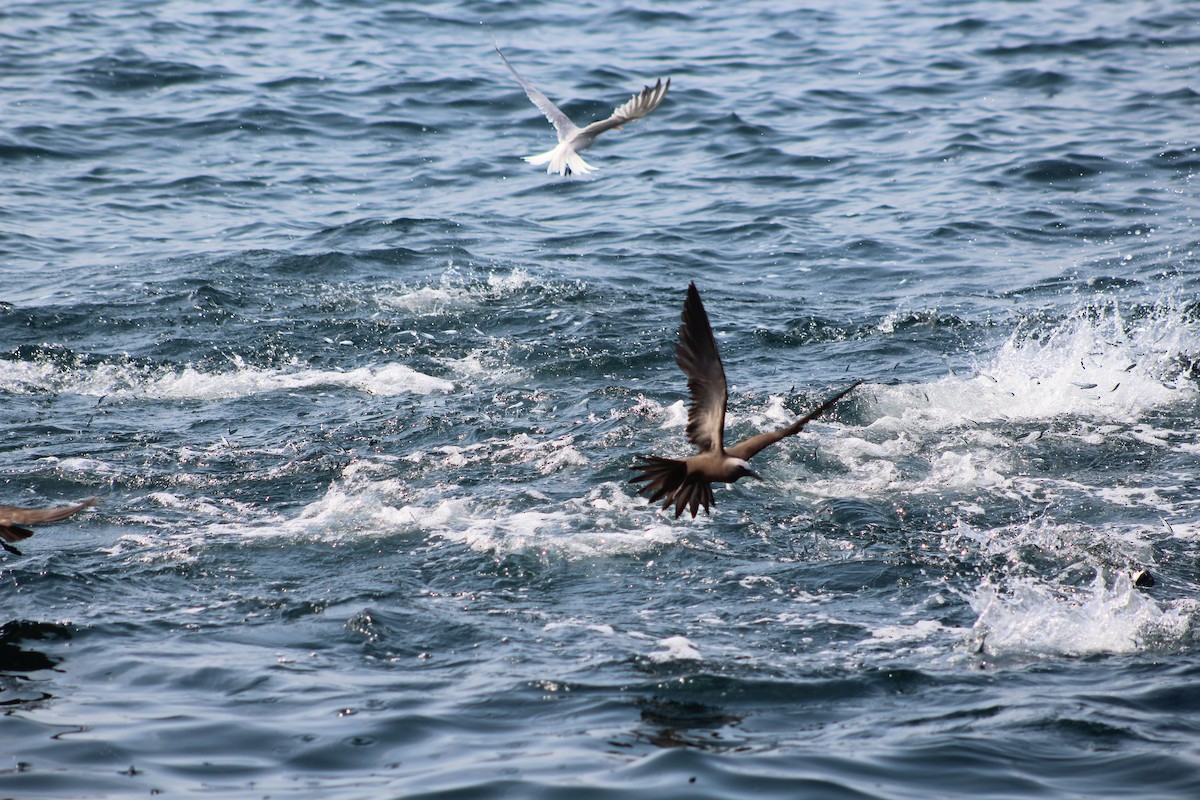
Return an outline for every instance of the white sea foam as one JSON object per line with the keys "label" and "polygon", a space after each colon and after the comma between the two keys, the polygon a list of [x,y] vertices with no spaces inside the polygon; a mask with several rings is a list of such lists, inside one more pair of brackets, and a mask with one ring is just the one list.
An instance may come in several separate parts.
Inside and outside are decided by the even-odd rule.
{"label": "white sea foam", "polygon": [[263,514],[259,506],[226,498],[214,498],[206,496],[195,496],[183,497],[170,492],[158,491],[147,494],[146,499],[165,509],[178,510],[201,515],[217,520],[240,522],[246,518],[253,516],[258,517],[260,522]]}
{"label": "white sea foam", "polygon": [[971,554],[991,560],[1018,563],[1022,560],[1021,552],[1040,552],[1061,563],[1084,565],[1095,563],[1098,559],[1101,563],[1151,566],[1155,563],[1153,543],[1158,530],[1135,525],[1121,527],[1111,524],[1100,527],[1073,522],[1057,522],[1044,517],[1024,522],[987,528],[977,527],[961,519],[950,529],[941,533],[941,549],[948,553]]}
{"label": "white sea foam", "polygon": [[620,527],[614,518],[604,517],[598,520],[588,520],[589,527],[581,530],[581,519],[590,512],[576,507],[558,511],[533,510],[498,514],[491,517],[473,519],[463,528],[437,531],[443,538],[464,543],[477,551],[503,553],[520,552],[571,558],[589,558],[639,554],[678,541],[679,535],[670,525],[657,522],[645,528]]}
{"label": "white sea foam", "polygon": [[506,274],[490,273],[482,285],[478,279],[464,277],[453,267],[441,275],[436,286],[420,286],[377,293],[375,300],[380,306],[401,310],[421,316],[440,316],[472,308],[485,300],[503,297],[524,290],[537,281],[524,270],[518,269]]}
{"label": "white sea foam", "polygon": [[383,295],[378,298],[378,302],[383,305],[419,314],[438,315],[443,314],[449,308],[460,304],[470,297],[468,293],[439,287],[419,287],[408,291],[392,295]]}
{"label": "white sea foam", "polygon": [[871,631],[871,638],[865,643],[872,644],[885,643],[889,644],[900,643],[910,643],[926,640],[946,629],[938,620],[921,620],[911,624],[884,626]]}
{"label": "white sea foam", "polygon": [[233,358],[231,370],[218,372],[201,371],[189,366],[178,369],[149,369],[128,365],[107,364],[75,369],[62,368],[49,363],[0,361],[0,389],[18,393],[49,392],[118,399],[187,400],[227,399],[274,392],[339,386],[377,395],[428,394],[454,391],[455,385],[451,381],[421,373],[401,364],[392,364],[341,371],[303,368],[267,369],[249,367],[239,358]]}
{"label": "white sea foam", "polygon": [[493,340],[493,345],[486,348],[477,348],[458,358],[436,358],[435,361],[451,372],[475,383],[485,382],[490,385],[505,385],[524,384],[528,382],[526,372],[504,361],[505,344],[501,341]]}
{"label": "white sea foam", "polygon": [[[556,501],[533,489],[516,498],[481,497],[453,485],[442,484],[413,486],[392,476],[392,460],[425,464],[433,454],[425,453],[417,459],[359,460],[346,467],[341,477],[296,516],[265,526],[251,522],[221,529],[225,532],[237,531],[248,536],[299,536],[332,540],[413,533],[459,543],[477,551],[499,554],[520,553],[569,558],[587,558],[640,554],[680,540],[681,532],[658,517],[646,526],[644,504],[616,484],[604,484],[590,489],[584,497]],[[562,462],[573,462],[573,447],[556,446],[548,451],[529,437],[516,437],[506,445],[509,453],[535,462],[541,470],[562,468]],[[445,446],[437,451],[442,463],[429,464],[434,471],[457,464],[456,459],[474,460],[494,442],[464,447]]]}
{"label": "white sea foam", "polygon": [[1114,486],[1098,487],[1096,491],[1099,497],[1114,505],[1133,508],[1138,507],[1149,508],[1164,512],[1168,512],[1173,509],[1173,504],[1164,494],[1170,491],[1181,488],[1177,485],[1169,486],[1120,487]]}
{"label": "white sea foam", "polygon": [[412,498],[406,485],[397,479],[385,476],[388,469],[386,463],[359,460],[346,467],[341,480],[333,483],[322,497],[305,507],[298,517],[271,531],[285,535],[302,535],[336,539],[350,536],[385,535],[408,531],[435,531],[470,516],[472,503],[467,499],[445,498],[425,502]]}
{"label": "white sea foam", "polygon": [[662,410],[663,420],[660,427],[664,429],[680,427],[678,428],[686,427],[688,420],[688,410],[683,400],[679,400]]}
{"label": "white sea foam", "polygon": [[[1131,322],[1115,307],[1084,311],[1045,331],[1018,330],[970,376],[951,374],[932,382],[891,386],[870,384],[855,394],[868,424],[822,439],[821,455],[841,462],[847,474],[827,479],[796,483],[804,492],[824,496],[876,494],[991,491],[1009,493],[1054,491],[1053,481],[1036,485],[1019,474],[1024,455],[1057,441],[1069,446],[1104,446],[1118,438],[1149,447],[1185,452],[1194,447],[1194,435],[1150,425],[1145,418],[1157,408],[1194,402],[1200,391],[1187,375],[1192,353],[1200,352],[1200,331],[1196,322],[1168,302]],[[1072,484],[1069,475],[1058,480],[1061,490],[1097,491]],[[1163,499],[1149,490],[1142,497]],[[775,416],[773,403],[766,416]]]}
{"label": "white sea foam", "polygon": [[460,469],[470,465],[482,463],[488,464],[497,463],[509,464],[530,463],[544,476],[570,467],[586,467],[589,462],[585,455],[575,445],[575,436],[567,435],[551,438],[536,438],[522,432],[506,440],[491,440],[468,445],[442,445],[430,451],[415,451],[402,457],[415,463],[431,463],[446,469]]}
{"label": "white sea foam", "polygon": [[1083,655],[1101,653],[1130,653],[1160,645],[1175,646],[1191,635],[1200,611],[1200,604],[1193,600],[1176,600],[1163,607],[1135,587],[1127,574],[1121,573],[1111,578],[1100,572],[1090,586],[1076,589],[1050,585],[1033,579],[1020,580],[1003,590],[985,582],[968,600],[978,616],[973,629],[974,639],[988,655]]}
{"label": "white sea foam", "polygon": [[115,479],[121,475],[118,468],[111,464],[97,459],[78,457],[59,458],[50,456],[44,459],[54,464],[57,471],[63,474],[85,477],[90,481]]}
{"label": "white sea foam", "polygon": [[33,393],[51,391],[58,378],[58,370],[53,364],[42,362],[0,360],[0,390],[16,393]]}
{"label": "white sea foam", "polygon": [[580,629],[606,637],[613,637],[617,631],[611,625],[600,623],[590,623],[574,617],[566,619],[544,623],[543,630],[547,632]]}
{"label": "white sea foam", "polygon": [[695,660],[702,660],[702,656],[696,645],[682,635],[678,635],[659,640],[657,644],[664,649],[652,652],[648,655],[649,659],[657,663],[663,663],[672,661]]}

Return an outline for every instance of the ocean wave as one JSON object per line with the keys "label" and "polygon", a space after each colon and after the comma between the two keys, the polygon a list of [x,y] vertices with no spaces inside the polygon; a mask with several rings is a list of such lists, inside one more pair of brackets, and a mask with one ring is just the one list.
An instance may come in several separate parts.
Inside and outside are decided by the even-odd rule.
{"label": "ocean wave", "polygon": [[178,84],[218,80],[228,74],[224,69],[201,67],[187,62],[155,59],[136,49],[124,47],[111,54],[96,57],[83,61],[67,73],[71,79],[93,88],[114,92],[154,90]]}
{"label": "ocean wave", "polygon": [[341,387],[377,395],[448,393],[454,390],[456,384],[446,379],[424,374],[399,363],[345,370],[319,370],[300,367],[289,369],[261,369],[248,366],[239,358],[233,358],[233,369],[226,372],[203,371],[190,366],[179,368],[151,368],[122,364],[102,364],[90,367],[70,368],[46,361],[36,362],[0,360],[0,390],[18,394],[44,393],[71,394],[120,400],[214,400],[327,387]]}
{"label": "ocean wave", "polygon": [[1090,586],[1076,588],[1064,587],[1030,579],[1015,582],[1001,589],[987,583],[980,586],[969,599],[978,616],[972,634],[981,650],[991,656],[1025,656],[1116,654],[1160,650],[1173,650],[1185,647],[1194,639],[1196,622],[1200,619],[1200,603],[1190,599],[1182,599],[1160,604],[1139,590],[1126,572],[1109,577],[1099,572]]}

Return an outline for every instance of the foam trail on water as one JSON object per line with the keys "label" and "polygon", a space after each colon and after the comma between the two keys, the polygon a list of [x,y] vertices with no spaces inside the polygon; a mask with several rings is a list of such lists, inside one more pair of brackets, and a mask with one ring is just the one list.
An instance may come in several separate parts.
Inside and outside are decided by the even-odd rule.
{"label": "foam trail on water", "polygon": [[234,369],[227,372],[205,372],[191,367],[155,370],[128,365],[104,364],[89,368],[65,369],[51,363],[0,361],[0,389],[16,393],[48,392],[119,399],[174,400],[206,400],[229,399],[267,393],[329,387],[342,387],[377,395],[450,393],[456,386],[451,381],[422,373],[401,364],[389,364],[345,370],[318,370],[299,367],[292,369],[263,369],[246,366],[240,358],[233,358]]}
{"label": "foam trail on water", "polygon": [[666,663],[674,661],[698,661],[703,659],[702,654],[693,642],[681,635],[676,635],[658,641],[657,644],[664,649],[649,653],[648,658],[655,663]]}
{"label": "foam trail on water", "polygon": [[[655,517],[647,526],[644,506],[620,485],[604,484],[588,490],[585,496],[554,503],[549,510],[543,507],[549,498],[532,489],[515,498],[483,497],[451,485],[413,485],[391,476],[394,464],[362,460],[348,466],[322,497],[307,505],[296,517],[263,526],[252,521],[240,526],[221,525],[220,532],[252,537],[271,536],[314,538],[335,541],[363,537],[414,534],[423,538],[432,535],[446,541],[462,544],[476,551],[501,555],[515,553],[572,558],[588,558],[640,554],[678,541],[689,533]],[[537,504],[532,508],[514,508],[514,500],[526,507],[531,499]]]}

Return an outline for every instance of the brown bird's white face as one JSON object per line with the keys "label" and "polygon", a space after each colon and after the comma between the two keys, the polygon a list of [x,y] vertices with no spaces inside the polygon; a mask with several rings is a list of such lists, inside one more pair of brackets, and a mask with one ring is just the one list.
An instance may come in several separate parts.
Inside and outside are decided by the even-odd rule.
{"label": "brown bird's white face", "polygon": [[743,477],[750,477],[758,480],[762,480],[761,476],[754,470],[750,466],[748,462],[742,459],[734,459],[735,463],[735,476],[734,481]]}

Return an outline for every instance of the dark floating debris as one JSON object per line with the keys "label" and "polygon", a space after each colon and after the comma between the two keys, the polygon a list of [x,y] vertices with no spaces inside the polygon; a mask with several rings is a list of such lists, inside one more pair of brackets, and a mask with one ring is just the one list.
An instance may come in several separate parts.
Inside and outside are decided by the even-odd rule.
{"label": "dark floating debris", "polygon": [[1148,588],[1156,585],[1156,581],[1152,575],[1145,569],[1134,572],[1131,576],[1134,586],[1140,588]]}
{"label": "dark floating debris", "polygon": [[65,639],[73,638],[69,628],[58,624],[24,620],[14,620],[0,625],[0,673],[21,673],[54,668],[57,663],[55,659],[40,651],[22,647],[21,643],[26,640]]}

